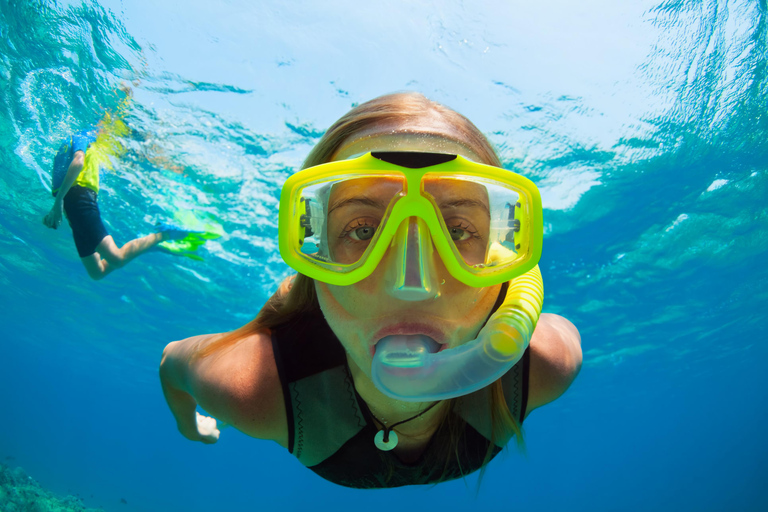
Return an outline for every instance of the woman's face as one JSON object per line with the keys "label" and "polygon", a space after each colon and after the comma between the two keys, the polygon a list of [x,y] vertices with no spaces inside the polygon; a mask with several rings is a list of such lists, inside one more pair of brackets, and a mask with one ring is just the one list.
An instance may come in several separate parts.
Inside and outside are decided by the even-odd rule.
{"label": "woman's face", "polygon": [[[369,378],[376,343],[385,336],[397,334],[420,334],[429,336],[446,348],[452,348],[475,338],[495,303],[501,286],[475,288],[464,284],[452,277],[435,251],[432,265],[433,281],[438,285],[437,296],[418,300],[401,300],[388,289],[395,257],[391,248],[372,274],[358,283],[347,286],[331,285],[317,281],[315,285],[320,306],[328,323],[347,351],[351,365],[355,365]],[[434,124],[429,135],[388,129],[369,132],[343,145],[334,156],[333,160],[342,160],[373,151],[416,151],[458,154],[475,161],[481,160],[473,151],[449,138],[434,135]]]}

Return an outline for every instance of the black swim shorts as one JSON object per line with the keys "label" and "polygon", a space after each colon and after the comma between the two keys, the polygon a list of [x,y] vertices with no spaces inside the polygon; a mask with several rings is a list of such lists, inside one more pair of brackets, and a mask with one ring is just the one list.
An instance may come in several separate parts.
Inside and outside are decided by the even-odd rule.
{"label": "black swim shorts", "polygon": [[75,185],[70,188],[64,199],[64,210],[72,230],[75,243],[79,256],[83,258],[94,254],[98,245],[108,234],[101,218],[97,202],[97,193],[89,188]]}

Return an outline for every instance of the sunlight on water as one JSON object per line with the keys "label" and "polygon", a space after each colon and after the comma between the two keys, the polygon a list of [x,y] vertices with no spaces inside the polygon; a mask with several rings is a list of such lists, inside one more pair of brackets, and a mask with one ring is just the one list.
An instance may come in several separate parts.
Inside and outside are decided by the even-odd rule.
{"label": "sunlight on water", "polygon": [[[490,137],[506,166],[531,178],[541,190],[545,211],[545,245],[541,263],[546,289],[545,311],[563,314],[579,326],[584,342],[584,371],[564,408],[551,413],[564,422],[572,409],[583,415],[572,424],[590,425],[585,414],[608,402],[627,415],[635,411],[623,398],[643,399],[638,380],[677,390],[695,375],[707,380],[765,357],[764,328],[768,306],[768,76],[768,18],[765,1],[688,1],[507,3],[503,2],[396,2],[386,10],[358,2],[114,2],[0,2],[0,283],[3,288],[3,327],[18,350],[57,351],[63,367],[110,368],[112,382],[159,402],[155,370],[165,342],[195,334],[233,329],[251,319],[289,271],[277,249],[277,210],[281,187],[334,120],[355,104],[395,90],[417,90],[464,113]],[[199,222],[219,225],[224,234],[198,251],[205,261],[148,254],[103,282],[90,283],[77,258],[67,224],[52,232],[40,223],[51,204],[50,175],[55,149],[69,133],[87,127],[120,102],[119,83],[137,83],[125,119],[133,134],[121,139],[126,151],[115,170],[102,176],[99,202],[108,230],[121,242],[153,231],[154,223],[190,212]],[[67,479],[40,456],[28,461],[56,487]],[[158,490],[144,510],[171,510]],[[564,496],[577,496],[584,511],[592,499],[571,488]],[[595,509],[607,510],[618,501],[608,493]],[[730,496],[756,496],[733,483]],[[596,482],[584,485],[594,497]],[[564,504],[553,496],[550,509]],[[752,473],[765,475],[764,463]]]}

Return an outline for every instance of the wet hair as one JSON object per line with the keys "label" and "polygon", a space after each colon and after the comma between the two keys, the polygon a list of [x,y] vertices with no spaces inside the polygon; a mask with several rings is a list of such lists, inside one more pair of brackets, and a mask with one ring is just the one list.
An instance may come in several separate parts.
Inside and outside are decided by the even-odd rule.
{"label": "wet hair", "polygon": [[309,154],[304,163],[303,169],[331,161],[336,152],[346,143],[355,139],[357,135],[377,126],[390,126],[394,125],[407,127],[408,122],[429,118],[438,118],[452,128],[453,134],[450,138],[475,152],[485,164],[501,167],[501,163],[495,151],[487,139],[471,121],[459,113],[416,92],[402,92],[381,96],[356,106],[332,125]]}
{"label": "wet hair", "polygon": [[[378,97],[353,108],[330,127],[309,154],[303,164],[303,169],[331,161],[340,148],[362,135],[378,128],[397,126],[407,134],[408,123],[426,119],[438,119],[451,128],[449,136],[443,131],[434,134],[452,140],[472,150],[486,164],[501,167],[500,161],[491,144],[473,123],[457,112],[418,93],[412,92],[401,92]],[[200,349],[195,357],[207,357],[250,335],[284,324],[303,313],[315,310],[319,307],[313,279],[299,274],[286,280],[251,322],[213,341]],[[512,416],[505,399],[501,379],[490,385],[490,409],[492,429],[492,437],[481,468],[479,484],[487,464],[492,458],[495,441],[509,440],[514,436],[520,449],[524,449],[523,435],[520,422]],[[459,448],[465,427],[465,421],[456,414],[449,414],[455,403],[451,400],[434,435],[444,437],[448,441],[434,444],[442,448],[434,451],[422,462],[427,472],[443,466],[441,480],[445,480],[451,459],[458,458]],[[390,466],[390,478],[395,468]],[[426,133],[421,128],[418,133]]]}

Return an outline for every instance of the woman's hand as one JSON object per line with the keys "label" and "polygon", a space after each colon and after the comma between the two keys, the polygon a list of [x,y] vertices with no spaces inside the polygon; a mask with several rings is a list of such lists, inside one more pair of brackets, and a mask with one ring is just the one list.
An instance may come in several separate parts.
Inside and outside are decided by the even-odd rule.
{"label": "woman's hand", "polygon": [[215,418],[202,415],[198,412],[196,412],[197,427],[197,431],[199,435],[199,441],[200,441],[206,444],[213,444],[217,442],[220,435],[220,431],[217,427],[217,422]]}

